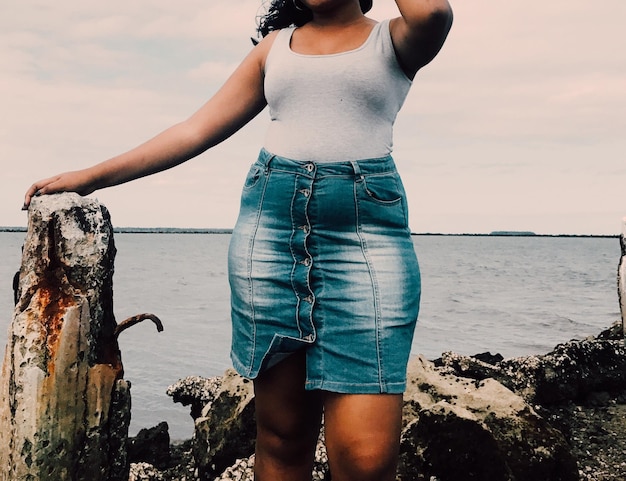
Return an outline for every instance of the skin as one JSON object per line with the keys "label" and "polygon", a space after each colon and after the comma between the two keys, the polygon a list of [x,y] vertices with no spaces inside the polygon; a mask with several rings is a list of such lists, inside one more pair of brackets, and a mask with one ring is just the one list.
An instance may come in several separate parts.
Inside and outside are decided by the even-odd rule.
{"label": "skin", "polygon": [[[260,375],[254,382],[256,399],[257,430],[255,476],[256,481],[310,481],[315,447],[323,412],[325,421],[327,451],[334,481],[391,481],[395,479],[401,427],[402,396],[386,394],[367,395],[309,391],[304,390],[305,360],[303,353],[296,353]],[[35,182],[25,193],[24,208],[28,208],[33,196],[68,191],[86,195],[98,189],[113,186],[168,169],[184,162],[226,139],[262,111],[266,105],[263,86],[265,60],[276,35],[272,32],[252,50],[218,92],[187,120],[173,126],[132,150],[85,169],[64,173]],[[399,62],[408,78],[413,78],[419,69],[430,62],[442,47],[452,23],[452,13],[447,0],[395,0],[401,15],[391,20],[390,31]],[[364,43],[376,22],[362,14],[358,0],[300,0],[313,14],[313,21],[294,31],[291,48],[296,52],[306,54],[329,54],[352,50]]]}

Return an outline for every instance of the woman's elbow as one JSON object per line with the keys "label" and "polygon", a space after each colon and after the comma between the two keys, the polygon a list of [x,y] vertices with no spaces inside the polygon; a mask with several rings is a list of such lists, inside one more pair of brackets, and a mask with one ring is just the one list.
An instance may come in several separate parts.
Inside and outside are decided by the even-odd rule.
{"label": "woman's elbow", "polygon": [[438,2],[435,2],[429,16],[429,23],[435,28],[446,33],[450,30],[453,20],[453,12],[451,6],[447,0],[442,0]]}

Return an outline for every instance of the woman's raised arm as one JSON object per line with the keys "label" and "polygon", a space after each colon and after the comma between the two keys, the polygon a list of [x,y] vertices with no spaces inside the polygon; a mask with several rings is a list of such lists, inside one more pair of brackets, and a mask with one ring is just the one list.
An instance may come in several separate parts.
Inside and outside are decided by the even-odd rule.
{"label": "woman's raised arm", "polygon": [[451,27],[453,18],[452,10],[447,0],[395,0],[401,15],[391,21],[391,34],[398,58],[407,76],[413,78],[419,69],[431,61],[441,49]]}
{"label": "woman's raised arm", "polygon": [[216,94],[188,119],[169,128],[148,141],[129,151],[93,166],[81,170],[63,173],[34,183],[26,192],[23,209],[27,209],[34,195],[71,191],[86,195],[98,189],[120,184],[174,167],[192,158],[229,137],[241,128],[259,113],[266,105],[263,86],[264,62],[275,35],[269,35],[254,48]]}

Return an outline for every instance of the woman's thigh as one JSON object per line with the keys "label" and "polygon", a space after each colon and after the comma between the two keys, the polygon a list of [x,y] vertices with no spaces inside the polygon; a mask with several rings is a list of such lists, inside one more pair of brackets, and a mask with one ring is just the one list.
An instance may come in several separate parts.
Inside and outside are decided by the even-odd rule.
{"label": "woman's thigh", "polygon": [[270,442],[289,442],[302,441],[308,444],[312,444],[314,449],[316,444],[321,422],[322,405],[320,393],[315,391],[306,391],[304,387],[305,383],[306,362],[304,351],[298,351],[277,364],[261,373],[254,381],[255,395],[255,404],[258,435],[261,439],[264,435]]}

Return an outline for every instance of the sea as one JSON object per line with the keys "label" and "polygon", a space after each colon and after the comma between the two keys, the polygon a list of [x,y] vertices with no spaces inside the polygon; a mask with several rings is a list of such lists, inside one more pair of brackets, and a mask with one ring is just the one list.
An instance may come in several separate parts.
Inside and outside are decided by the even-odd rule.
{"label": "sea", "polygon": [[[596,335],[620,318],[616,279],[620,250],[618,237],[478,235],[414,235],[422,276],[422,300],[419,320],[411,353],[433,359],[448,351],[469,355],[486,352],[499,353],[506,358],[547,353],[560,343]],[[146,312],[157,315],[165,326],[160,334],[149,320],[122,332],[119,339],[126,379],[131,382],[132,408],[131,435],[166,420],[172,440],[189,439],[194,431],[188,408],[174,402],[166,393],[168,386],[187,376],[219,376],[229,367],[230,329],[227,266],[228,233],[115,233],[117,251],[114,279],[114,310],[118,322],[133,315]],[[6,336],[13,314],[12,279],[20,264],[25,232],[0,232],[0,345],[6,346]]]}

